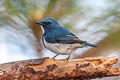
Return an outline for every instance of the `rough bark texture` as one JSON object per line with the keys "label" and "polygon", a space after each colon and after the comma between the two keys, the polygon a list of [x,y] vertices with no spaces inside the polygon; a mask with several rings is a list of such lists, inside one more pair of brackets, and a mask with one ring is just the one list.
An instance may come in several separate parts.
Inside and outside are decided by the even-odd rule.
{"label": "rough bark texture", "polygon": [[111,65],[116,63],[119,60],[115,58],[93,57],[88,57],[90,58],[74,59],[68,59],[70,60],[62,59],[45,58],[39,59],[35,59],[22,61],[12,62],[10,63],[0,64],[0,80],[44,80],[48,79],[61,80],[65,80],[76,79],[87,80],[95,78],[101,78],[111,76],[116,76],[120,75],[120,71],[119,68],[112,67]]}

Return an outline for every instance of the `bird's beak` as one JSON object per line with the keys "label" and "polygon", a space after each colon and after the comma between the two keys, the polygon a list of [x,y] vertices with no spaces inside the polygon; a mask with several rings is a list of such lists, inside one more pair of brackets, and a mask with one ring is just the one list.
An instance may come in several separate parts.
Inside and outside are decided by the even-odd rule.
{"label": "bird's beak", "polygon": [[35,22],[35,23],[40,25],[44,25],[44,23],[42,22]]}

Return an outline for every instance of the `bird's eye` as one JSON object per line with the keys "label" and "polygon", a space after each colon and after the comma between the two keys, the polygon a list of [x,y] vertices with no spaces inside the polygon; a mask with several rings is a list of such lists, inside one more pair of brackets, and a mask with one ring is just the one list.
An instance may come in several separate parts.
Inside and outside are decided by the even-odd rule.
{"label": "bird's eye", "polygon": [[49,21],[48,20],[47,24],[51,24],[53,22]]}

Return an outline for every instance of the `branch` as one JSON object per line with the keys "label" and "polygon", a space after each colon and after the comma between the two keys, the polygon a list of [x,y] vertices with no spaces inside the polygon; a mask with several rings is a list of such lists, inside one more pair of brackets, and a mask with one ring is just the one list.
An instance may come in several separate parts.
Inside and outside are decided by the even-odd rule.
{"label": "branch", "polygon": [[69,59],[68,61],[65,59],[60,59],[48,58],[36,59],[21,61],[8,63],[2,64],[0,64],[0,80],[39,80],[52,79],[59,80],[63,79],[67,80],[72,79],[87,79],[87,80],[95,78],[99,78],[111,76],[116,76],[120,75],[120,73],[119,68],[112,67],[111,65],[117,63],[118,59],[114,58],[96,57],[88,57],[90,58],[74,59]]}

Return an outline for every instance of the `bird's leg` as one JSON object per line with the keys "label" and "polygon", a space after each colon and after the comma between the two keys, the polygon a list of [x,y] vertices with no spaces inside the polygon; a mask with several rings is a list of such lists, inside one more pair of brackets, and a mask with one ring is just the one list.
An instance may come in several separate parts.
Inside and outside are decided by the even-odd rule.
{"label": "bird's leg", "polygon": [[70,57],[70,54],[67,59],[66,57],[67,61]]}
{"label": "bird's leg", "polygon": [[56,54],[53,58],[57,57],[59,54]]}

